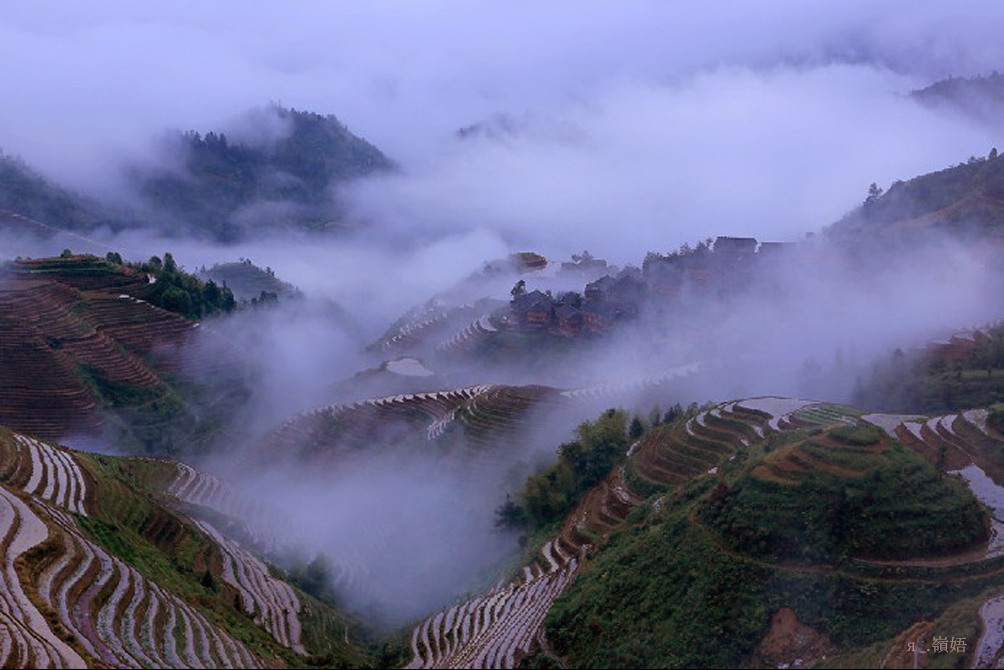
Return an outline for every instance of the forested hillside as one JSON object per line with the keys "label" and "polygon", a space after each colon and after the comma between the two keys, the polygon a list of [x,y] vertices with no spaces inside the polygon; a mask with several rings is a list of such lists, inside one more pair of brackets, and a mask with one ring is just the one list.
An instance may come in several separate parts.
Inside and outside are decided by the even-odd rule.
{"label": "forested hillside", "polygon": [[133,171],[132,178],[148,209],[159,218],[168,217],[197,232],[225,241],[238,239],[250,228],[273,229],[291,227],[321,230],[331,227],[339,216],[332,188],[339,183],[392,167],[390,162],[375,146],[352,134],[336,117],[272,106],[257,113],[273,117],[280,131],[272,136],[235,139],[224,132],[178,132],[167,135],[163,149],[182,166],[181,172],[172,169],[138,168]]}

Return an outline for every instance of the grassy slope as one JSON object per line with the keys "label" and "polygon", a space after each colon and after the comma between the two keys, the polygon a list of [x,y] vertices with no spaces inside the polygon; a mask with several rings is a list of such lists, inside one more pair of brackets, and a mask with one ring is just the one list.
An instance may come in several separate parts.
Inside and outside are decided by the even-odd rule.
{"label": "grassy slope", "polygon": [[[227,416],[235,406],[245,400],[247,391],[237,379],[229,380],[220,375],[199,381],[188,380],[154,367],[158,383],[145,387],[112,380],[104,369],[77,360],[76,377],[94,396],[108,428],[106,437],[114,445],[142,445],[145,453],[172,455],[195,452],[218,435]],[[93,280],[102,291],[117,295],[120,286],[127,286],[129,292],[137,297],[147,297],[145,280],[137,282],[138,273],[130,268],[94,256],[75,256],[68,258],[35,259],[30,265],[18,267],[21,274],[32,279],[43,278],[72,286],[83,278]],[[100,329],[103,321],[92,313],[89,294],[85,292],[78,301],[67,309],[68,316]],[[117,341],[116,346],[124,358],[130,353]],[[136,316],[143,316],[147,310],[136,308]]]}
{"label": "grassy slope", "polygon": [[[235,604],[235,593],[221,581],[219,549],[185,521],[183,516],[164,507],[147,486],[163,472],[164,462],[81,453],[78,458],[96,482],[95,513],[91,518],[80,518],[81,527],[94,540],[151,579],[194,605],[209,619],[222,626],[268,664],[278,667],[302,667],[305,661],[312,665],[338,667],[355,667],[368,664],[366,652],[355,643],[346,641],[346,631],[355,625],[346,616],[298,591],[303,606],[304,644],[313,655],[305,659],[280,645]],[[215,577],[211,587],[203,586],[202,579],[208,567]]]}
{"label": "grassy slope", "polygon": [[[848,560],[785,563],[736,551],[725,536],[698,519],[715,510],[712,500],[723,496],[715,477],[705,475],[640,505],[586,566],[569,590],[555,603],[546,623],[551,648],[572,667],[732,667],[746,663],[767,630],[771,614],[783,606],[793,609],[801,621],[830,636],[843,650],[858,650],[881,643],[888,645],[896,634],[918,620],[949,616],[949,607],[1000,583],[1000,560],[990,567],[997,572],[960,579],[962,572],[917,569],[906,572],[909,579],[892,579],[896,570],[875,571],[871,578]],[[783,516],[812,518],[819,510],[821,499],[791,486],[784,506],[772,507],[752,472],[767,456],[753,453],[736,459],[723,469],[725,485],[739,492],[727,511],[750,522],[763,517],[765,526],[780,524]],[[920,500],[917,477],[928,477],[930,468],[916,456],[895,445],[879,456],[871,455],[854,466],[865,465],[891,483],[899,470],[910,470],[895,489],[899,498],[887,500],[888,506],[908,509]],[[971,505],[971,495],[945,481],[935,506],[955,507]],[[944,535],[944,519],[934,516],[916,523],[913,531],[935,541]],[[953,615],[961,622],[951,633],[964,636],[975,621],[971,602]],[[829,482],[833,490],[846,483],[821,476],[812,484],[816,488]],[[827,529],[817,528],[805,538],[824,542]],[[550,661],[539,654],[532,662],[546,665]]]}
{"label": "grassy slope", "polygon": [[226,285],[231,289],[238,300],[248,300],[259,297],[262,292],[274,293],[281,297],[291,296],[297,294],[297,289],[292,285],[277,278],[271,273],[248,262],[233,262],[218,264],[213,266],[200,275],[213,280],[220,285]]}
{"label": "grassy slope", "polygon": [[918,230],[935,229],[1000,240],[1004,234],[1004,156],[991,155],[987,158],[970,158],[968,162],[919,176],[904,182],[898,180],[883,194],[866,202],[827,230],[828,234],[838,239],[855,240],[859,233],[871,235],[890,233],[901,234],[906,238],[915,237]]}
{"label": "grassy slope", "polygon": [[1004,325],[983,329],[989,338],[977,346],[963,360],[951,361],[927,351],[917,352],[907,355],[892,355],[887,359],[876,362],[869,375],[858,384],[854,394],[854,403],[882,411],[897,412],[944,413],[985,406],[1004,400]]}
{"label": "grassy slope", "polygon": [[52,183],[40,174],[34,171],[18,158],[7,156],[0,152],[0,209],[9,210],[52,226],[69,230],[85,231],[94,229],[101,225],[115,224],[115,215],[96,202]]}

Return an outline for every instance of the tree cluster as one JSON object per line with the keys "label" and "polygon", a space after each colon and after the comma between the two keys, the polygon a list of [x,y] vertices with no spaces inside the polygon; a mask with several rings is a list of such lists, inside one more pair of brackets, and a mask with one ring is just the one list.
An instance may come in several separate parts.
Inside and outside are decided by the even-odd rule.
{"label": "tree cluster", "polygon": [[537,528],[564,517],[577,503],[583,494],[604,479],[614,467],[625,460],[629,437],[628,416],[623,410],[610,409],[594,422],[583,422],[577,429],[577,440],[564,443],[559,448],[559,460],[554,466],[528,480],[520,494],[521,507],[530,523]]}
{"label": "tree cluster", "polygon": [[[233,293],[226,285],[221,287],[211,280],[205,281],[180,269],[170,252],[165,252],[163,259],[153,255],[146,263],[131,264],[132,267],[153,276],[155,280],[144,292],[142,297],[152,304],[194,320],[217,314],[228,313],[235,309],[236,303]],[[121,256],[116,253],[110,253],[105,257],[111,262],[121,262]]]}
{"label": "tree cluster", "polygon": [[334,182],[359,177],[391,166],[390,161],[374,146],[350,133],[335,117],[288,109],[274,105],[266,111],[276,116],[289,130],[282,136],[263,143],[241,143],[221,133],[188,131],[168,138],[171,146],[180,156],[188,174],[165,171],[137,175],[140,189],[152,206],[196,225],[221,239],[228,240],[240,235],[232,216],[239,210],[257,202],[287,202],[301,206],[299,210],[288,210],[285,216],[327,219],[324,213],[330,205],[330,185]]}

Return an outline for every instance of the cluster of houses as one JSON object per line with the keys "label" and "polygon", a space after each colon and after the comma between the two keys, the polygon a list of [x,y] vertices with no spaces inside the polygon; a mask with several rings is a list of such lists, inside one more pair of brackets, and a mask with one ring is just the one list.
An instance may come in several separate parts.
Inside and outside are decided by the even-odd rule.
{"label": "cluster of houses", "polygon": [[[641,270],[630,266],[613,274],[607,274],[585,285],[584,293],[569,292],[555,297],[548,291],[514,289],[507,322],[510,329],[544,331],[567,337],[573,337],[582,333],[597,333],[605,331],[619,322],[636,317],[648,299],[662,301],[679,297],[687,292],[699,295],[714,288],[745,281],[747,274],[754,272],[757,263],[777,260],[796,245],[785,243],[761,243],[753,238],[718,237],[713,246],[704,242],[692,250],[687,249],[667,255],[649,254]],[[596,259],[584,252],[581,257],[573,257],[575,263],[562,263],[562,275],[577,272],[611,269],[602,259]]]}
{"label": "cluster of houses", "polygon": [[942,360],[948,363],[962,363],[967,361],[975,349],[989,340],[990,336],[982,330],[975,330],[953,335],[949,338],[931,341],[927,343],[926,348],[928,354],[935,358]]}
{"label": "cluster of houses", "polygon": [[643,274],[650,294],[664,298],[676,298],[687,292],[697,295],[705,295],[719,289],[729,289],[747,284],[758,270],[769,264],[775,263],[789,255],[796,245],[792,243],[768,242],[758,243],[755,238],[746,238],[719,236],[712,246],[706,243],[699,244],[695,249],[666,255],[649,254],[643,266]]}
{"label": "cluster of houses", "polygon": [[569,291],[554,299],[551,293],[537,290],[515,294],[510,304],[509,325],[513,328],[529,330],[543,330],[570,337],[586,332],[602,332],[621,320],[637,316],[641,303],[645,296],[646,288],[639,269],[627,267],[614,277],[607,275],[586,285],[584,295]]}

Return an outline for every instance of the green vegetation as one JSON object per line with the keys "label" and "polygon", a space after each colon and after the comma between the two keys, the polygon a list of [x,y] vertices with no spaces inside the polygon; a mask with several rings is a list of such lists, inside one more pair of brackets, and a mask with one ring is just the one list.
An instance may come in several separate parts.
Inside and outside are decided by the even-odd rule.
{"label": "green vegetation", "polygon": [[986,407],[1004,398],[1004,324],[986,330],[987,337],[951,358],[934,351],[928,351],[908,355],[897,349],[886,359],[875,364],[867,377],[861,380],[855,390],[853,403],[881,411],[930,414],[945,413],[977,407]]}
{"label": "green vegetation", "polygon": [[[128,285],[130,294],[162,308],[193,320],[232,311],[236,306],[233,294],[228,288],[219,286],[211,280],[204,281],[178,267],[171,253],[166,252],[163,259],[153,255],[147,262],[125,263],[118,252],[110,252],[103,258],[89,254],[75,255],[68,248],[58,258],[32,259],[30,263],[18,266],[20,271],[53,278],[71,285],[79,278],[105,279],[104,290],[113,291],[119,286]],[[152,283],[144,283],[139,272],[144,272],[156,280]]]}
{"label": "green vegetation", "polygon": [[285,560],[286,566],[286,576],[290,582],[317,599],[330,605],[335,605],[335,595],[334,584],[328,558],[323,552],[319,552],[312,560],[308,561],[301,555],[295,554]]}
{"label": "green vegetation", "polygon": [[[182,516],[163,507],[152,491],[164,485],[164,479],[174,466],[166,462],[99,455],[77,454],[93,477],[98,491],[95,514],[91,517],[78,517],[82,529],[96,542],[166,589],[199,607],[200,612],[226,629],[255,653],[281,667],[302,667],[305,659],[279,644],[240,609],[236,593],[224,583],[218,571],[218,551],[209,539],[194,531]],[[346,640],[349,630],[357,627],[348,617],[315,599],[300,593],[305,646],[315,655],[306,659],[311,665],[329,667],[358,667],[368,665],[366,652]]]}
{"label": "green vegetation", "polygon": [[215,550],[211,542],[193,530],[176,515],[160,506],[149,494],[136,485],[136,479],[130,475],[132,459],[98,455],[81,455],[81,460],[94,477],[98,491],[96,514],[78,519],[81,527],[95,542],[134,567],[145,576],[185,600],[197,604],[201,613],[214,622],[223,626],[256,653],[265,658],[281,657],[287,666],[298,665],[295,655],[275,644],[274,640],[234,605],[234,598],[227,589],[206,587],[203,582],[206,571],[211,567]]}
{"label": "green vegetation", "polygon": [[211,279],[204,281],[193,275],[185,272],[178,267],[170,252],[165,252],[163,261],[155,256],[145,263],[131,265],[136,269],[141,270],[153,276],[156,280],[143,291],[141,297],[159,307],[182,315],[193,320],[199,320],[210,315],[232,312],[237,304],[232,291],[225,286],[220,287]]}
{"label": "green vegetation", "polygon": [[[699,470],[677,484],[657,484],[641,475],[652,462],[646,451],[665,443],[676,449],[699,442],[684,430],[689,411],[674,424],[662,426],[647,434],[625,468],[631,489],[648,497],[595,547],[577,578],[551,609],[545,623],[549,647],[524,660],[523,667],[741,667],[751,664],[777,610],[790,607],[801,621],[848,651],[833,661],[835,667],[879,664],[891,647],[895,636],[918,621],[935,621],[937,631],[976,640],[976,607],[999,582],[1004,559],[956,563],[933,560],[973,549],[986,540],[989,530],[987,513],[961,481],[940,475],[925,460],[875,427],[863,423],[788,431],[763,439],[751,439],[748,425],[733,418],[709,417],[709,426],[745,434],[750,443],[721,464],[714,475]],[[561,462],[532,490],[543,498],[573,481],[571,464]],[[560,517],[549,525],[551,536],[561,524]],[[650,487],[638,489],[632,475]]]}
{"label": "green vegetation", "polygon": [[259,299],[264,295],[285,298],[300,296],[300,291],[290,284],[277,279],[273,270],[269,267],[263,269],[253,264],[250,259],[241,258],[240,262],[217,264],[208,269],[204,267],[199,270],[198,276],[204,280],[211,280],[232,291],[235,298],[240,301]]}
{"label": "green vegetation", "polygon": [[103,225],[119,228],[117,216],[95,201],[56,185],[26,165],[21,159],[7,155],[0,151],[0,210],[8,210],[49,225],[70,230],[88,231]]}
{"label": "green vegetation", "polygon": [[[322,230],[337,213],[329,205],[331,184],[389,168],[392,164],[380,151],[364,140],[353,135],[335,118],[273,105],[253,113],[260,122],[283,129],[278,136],[254,138],[247,142],[236,141],[222,133],[179,132],[168,139],[169,149],[180,156],[187,173],[183,175],[167,171],[135,171],[137,186],[154,212],[168,214],[222,240],[233,240],[241,235],[243,226],[248,223],[248,208],[259,204],[261,224],[273,228],[288,224]],[[273,203],[288,203],[280,208]]]}
{"label": "green vegetation", "polygon": [[[802,622],[826,634],[843,648],[860,648],[888,639],[920,619],[930,619],[961,598],[971,597],[999,581],[997,573],[960,581],[945,578],[911,581],[876,580],[857,575],[852,568],[786,566],[739,553],[726,544],[731,535],[722,528],[705,522],[721,509],[721,490],[714,477],[698,477],[662,496],[657,507],[643,503],[631,517],[632,522],[611,536],[555,605],[546,619],[546,634],[552,648],[568,667],[740,667],[748,663],[755,648],[767,631],[771,615],[783,606],[793,609]],[[784,500],[800,501],[806,511],[817,507],[812,492],[787,490]],[[751,521],[768,516],[777,500],[762,498],[756,509],[744,512]],[[933,523],[913,529],[929,539],[940,533],[952,534],[956,522],[944,529]],[[735,472],[745,486],[755,462]],[[529,663],[554,663],[540,654]],[[765,518],[764,525],[777,525]],[[739,504],[730,508],[739,514]]]}
{"label": "green vegetation", "polygon": [[874,445],[882,441],[885,437],[884,432],[879,428],[871,424],[863,423],[859,423],[851,426],[841,426],[833,429],[828,432],[828,436],[842,443],[853,446],[869,446]]}
{"label": "green vegetation", "polygon": [[613,468],[624,460],[628,443],[627,426],[627,414],[621,410],[610,409],[594,422],[581,423],[577,429],[578,440],[562,444],[559,448],[559,460],[555,465],[528,480],[520,494],[521,506],[533,527],[545,525],[565,516],[576,504],[584,493],[605,478]]}
{"label": "green vegetation", "polygon": [[916,227],[899,229],[895,223],[927,217],[928,224],[934,229],[947,229],[962,236],[982,237],[989,234],[999,237],[1004,229],[1004,160],[994,148],[986,158],[970,157],[967,162],[946,169],[916,177],[906,182],[897,181],[884,192],[873,183],[863,205],[828,230],[833,238],[854,243],[860,230],[867,229],[869,235],[905,241],[911,238],[916,243],[917,231]]}
{"label": "green vegetation", "polygon": [[[813,438],[771,454],[766,460],[794,483],[782,483],[761,475],[756,466],[733,483],[720,482],[709,499],[697,512],[700,520],[715,532],[730,549],[762,560],[833,564],[859,557],[903,560],[952,553],[969,548],[986,539],[989,531],[986,513],[961,481],[942,477],[916,453],[897,443],[882,450],[845,449]],[[845,437],[854,431],[835,429],[842,432]]]}
{"label": "green vegetation", "polygon": [[997,403],[989,408],[988,420],[998,431],[1004,433],[1004,403]]}
{"label": "green vegetation", "polygon": [[[104,330],[112,337],[119,359],[106,364],[75,356],[74,376],[92,392],[107,428],[105,436],[115,445],[141,448],[140,453],[162,456],[194,455],[219,436],[234,412],[249,399],[250,387],[240,366],[228,366],[209,375],[176,374],[161,366],[143,346],[127,349],[114,338],[115,331]],[[146,263],[124,264],[119,253],[110,252],[103,258],[91,255],[66,255],[54,258],[28,260],[15,264],[16,271],[91,290],[100,289],[116,297],[121,291],[190,318],[201,318],[234,310],[236,305],[233,295],[226,287],[220,288],[211,280],[205,282],[179,268],[171,254],[152,258]],[[89,293],[84,293],[66,309],[76,319],[80,330],[102,330],[105,321]],[[156,373],[155,379],[138,375],[123,380],[115,366],[135,355],[146,357],[149,371]],[[160,317],[138,309],[128,313],[137,325]],[[62,348],[58,338],[49,337],[50,347]],[[146,282],[144,272],[158,278],[153,284]]]}

